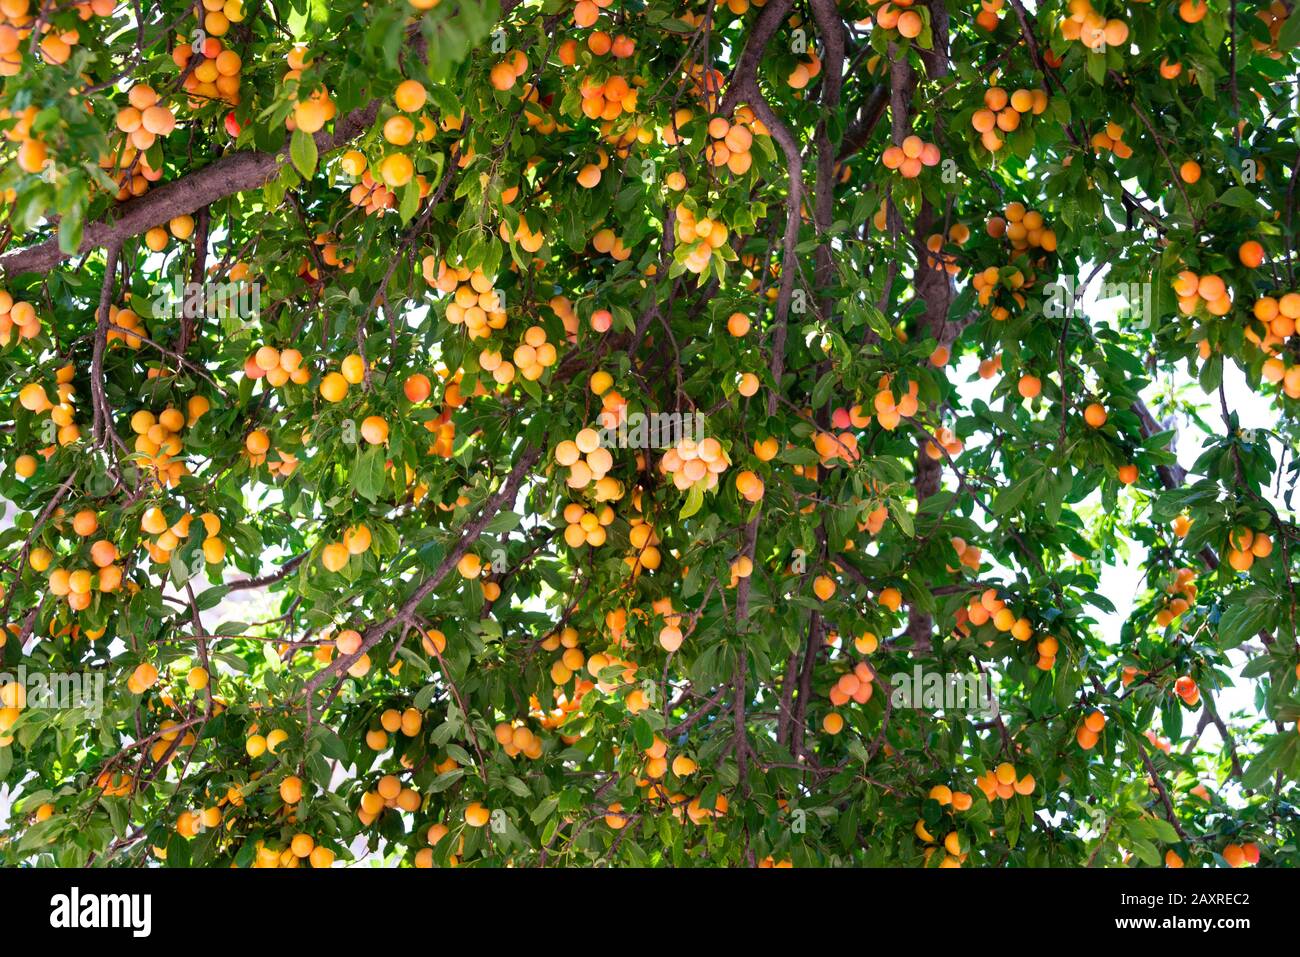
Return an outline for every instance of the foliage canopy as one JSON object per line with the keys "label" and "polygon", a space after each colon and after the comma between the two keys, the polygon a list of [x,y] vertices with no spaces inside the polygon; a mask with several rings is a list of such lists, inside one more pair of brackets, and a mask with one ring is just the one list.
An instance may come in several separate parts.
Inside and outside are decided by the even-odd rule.
{"label": "foliage canopy", "polygon": [[[0,351],[4,661],[0,772],[16,800],[0,848],[7,863],[323,866],[374,851],[416,866],[534,864],[1209,865],[1296,864],[1297,654],[1291,504],[1297,460],[1296,53],[1300,22],[1286,2],[898,0],[688,0],[48,2],[1,0]],[[35,677],[104,680],[102,709],[38,699]],[[1140,556],[1139,597],[1120,628],[1100,575]],[[1243,431],[1224,383],[1242,380],[1272,403],[1273,428]],[[1077,307],[1102,270],[1129,307],[1112,323]],[[1204,433],[1202,456],[1186,471],[1174,454],[1178,426]]]}

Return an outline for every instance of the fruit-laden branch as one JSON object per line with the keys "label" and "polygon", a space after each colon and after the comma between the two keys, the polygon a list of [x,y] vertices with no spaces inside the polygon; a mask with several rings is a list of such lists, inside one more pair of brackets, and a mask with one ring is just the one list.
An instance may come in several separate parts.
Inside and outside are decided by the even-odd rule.
{"label": "fruit-laden branch", "polygon": [[768,44],[784,24],[786,17],[793,5],[793,0],[777,0],[766,4],[755,21],[731,78],[727,95],[723,98],[719,112],[727,116],[743,100],[748,84],[757,85],[756,81],[759,64]]}
{"label": "fruit-laden branch", "polygon": [[[23,568],[27,566],[29,555],[37,536],[47,521],[71,489],[79,474],[79,469],[75,467],[51,497],[33,523],[16,558],[12,563],[6,562],[4,568],[14,568],[14,577],[11,588],[0,585],[4,595],[3,606],[0,610],[0,620],[8,620],[10,607],[18,590]],[[0,649],[0,662],[4,652]],[[21,640],[17,646],[23,645]]]}
{"label": "fruit-laden branch", "polygon": [[1184,843],[1188,843],[1189,839],[1180,822],[1174,807],[1167,788],[1161,777],[1140,737],[1136,735],[1133,738],[1149,776],[1151,786],[1156,790],[1160,798],[1168,820]]}
{"label": "fruit-laden branch", "polygon": [[[831,291],[835,281],[835,267],[827,235],[833,215],[833,196],[836,171],[836,150],[826,118],[838,107],[842,88],[845,53],[844,26],[833,0],[813,0],[813,12],[825,51],[825,71],[819,101],[824,114],[813,135],[816,156],[813,223],[816,234],[823,240],[815,252],[815,280],[821,294],[819,312],[823,321],[829,321],[835,304]],[[788,744],[795,761],[808,757],[804,747],[806,728],[806,708],[810,693],[811,672],[822,645],[823,619],[813,611],[801,668],[797,650],[792,651],[785,668],[778,718],[778,743]],[[783,147],[790,170],[792,203],[799,193],[798,205],[789,206],[782,267],[782,291],[792,278],[796,264],[791,240],[797,241],[802,202],[802,190],[796,190],[795,177],[802,177],[802,168],[775,130],[773,135]],[[774,390],[768,398],[768,416],[775,415],[780,392],[787,317],[783,311],[778,316],[779,325],[774,340],[772,371]],[[825,559],[825,523],[817,528],[818,560]],[[752,556],[757,536],[757,514],[751,526],[748,553]]]}
{"label": "fruit-laden branch", "polygon": [[[943,348],[947,348],[960,330],[949,321],[949,312],[956,294],[955,285],[941,263],[931,261],[927,244],[928,235],[937,224],[945,235],[949,225],[928,200],[923,199],[912,228],[912,241],[917,262],[914,283],[917,298],[924,304],[923,325],[927,337],[932,338]],[[902,56],[892,64],[891,73],[895,88],[891,102],[894,142],[900,143],[911,128],[914,109],[912,99],[917,80],[915,71]],[[948,75],[948,14],[942,4],[931,4],[933,52],[921,54],[926,76],[929,80],[938,80]],[[940,491],[942,464],[927,454],[925,445],[920,445],[916,451],[913,484],[919,514],[924,502]],[[917,653],[926,653],[930,649],[934,630],[934,617],[918,606],[910,607],[907,632]],[[940,131],[940,123],[936,117],[935,130]]]}
{"label": "fruit-laden branch", "polygon": [[[776,306],[775,328],[773,334],[773,389],[779,391],[784,368],[784,348],[787,332],[787,321],[797,267],[795,254],[801,218],[803,187],[803,170],[802,151],[791,130],[770,106],[759,87],[756,70],[763,53],[793,4],[792,0],[778,0],[765,6],[757,19],[731,78],[727,91],[720,104],[719,113],[729,115],[740,102],[748,103],[780,148],[786,160],[788,184],[786,226],[784,231],[781,281]],[[769,415],[775,410],[775,394],[769,396]]]}
{"label": "fruit-laden branch", "polygon": [[[45,272],[75,255],[83,255],[95,249],[120,243],[179,216],[194,213],[228,196],[265,185],[277,175],[281,164],[289,160],[288,144],[275,153],[247,151],[233,153],[219,159],[203,169],[161,186],[116,208],[116,214],[88,226],[75,254],[64,253],[56,237],[39,244],[0,255],[0,276]],[[320,131],[313,136],[319,155],[329,153],[362,134],[374,124],[382,101],[376,97],[337,121],[332,132]],[[522,0],[500,0],[501,17],[505,17],[521,4]],[[417,34],[412,38],[422,56],[423,38]]]}
{"label": "fruit-laden branch", "polygon": [[[772,343],[770,369],[772,384],[767,400],[768,416],[775,414],[784,371],[789,311],[797,268],[795,250],[798,240],[802,199],[802,162],[801,151],[792,133],[769,106],[751,74],[738,74],[728,94],[746,99],[779,144],[786,159],[788,182],[787,216],[782,243],[781,283],[778,294]],[[734,682],[733,714],[742,782],[746,780],[746,764],[749,748],[745,721],[745,680],[748,663],[747,655],[743,649],[738,658]],[[740,580],[737,601],[737,630],[744,633],[749,617],[750,577],[746,576]],[[745,528],[742,555],[752,562],[756,550],[760,517],[757,512]]]}
{"label": "fruit-laden branch", "polygon": [[421,584],[390,618],[372,625],[365,633],[357,651],[350,655],[341,655],[333,663],[316,674],[306,686],[305,691],[309,702],[319,688],[328,680],[349,668],[399,624],[408,623],[423,600],[435,590],[460,561],[498,512],[513,503],[526,476],[541,454],[541,444],[525,449],[500,488],[484,505],[476,517],[461,529],[459,539],[444,557],[432,574]]}
{"label": "fruit-laden branch", "polygon": [[[767,400],[768,416],[775,413],[782,387],[788,331],[788,319],[798,265],[796,256],[802,204],[803,170],[801,151],[793,134],[766,101],[752,73],[741,73],[739,67],[727,95],[728,101],[747,101],[779,145],[786,159],[788,186],[786,222],[782,242],[781,281],[775,308],[770,369],[772,380]],[[738,658],[734,681],[733,717],[743,781],[750,747],[745,729],[745,673],[748,666],[747,655],[743,652]],[[740,632],[746,627],[749,614],[750,579],[746,577],[740,581],[737,610],[737,627]],[[759,520],[757,513],[745,528],[742,555],[752,561],[756,550]],[[764,9],[764,15],[778,6],[774,4]]]}
{"label": "fruit-laden branch", "polygon": [[[1230,730],[1218,714],[1208,687],[1203,694],[1205,701],[1205,714],[1215,724],[1227,748],[1231,760],[1234,776],[1240,778],[1243,773],[1234,738]],[[1141,432],[1146,440],[1161,431],[1161,427],[1147,406],[1139,399],[1131,407],[1139,419]],[[1170,465],[1159,465],[1156,469],[1166,489],[1173,490],[1185,485],[1187,472],[1176,462]],[[1219,567],[1219,557],[1210,546],[1206,545],[1200,551],[1201,558],[1214,571]],[[1273,636],[1266,630],[1261,630],[1257,635],[1266,647],[1273,644]]]}
{"label": "fruit-laden branch", "polygon": [[[222,157],[205,168],[163,185],[116,208],[110,216],[86,227],[82,241],[75,254],[63,252],[56,237],[39,244],[0,255],[0,274],[10,276],[24,273],[47,272],[63,261],[105,246],[113,246],[179,216],[193,213],[230,195],[260,187],[273,179],[288,156],[288,145],[275,153],[242,150]],[[356,138],[374,123],[381,101],[375,99],[338,120],[332,133],[320,132],[314,136],[318,152],[323,155]]]}

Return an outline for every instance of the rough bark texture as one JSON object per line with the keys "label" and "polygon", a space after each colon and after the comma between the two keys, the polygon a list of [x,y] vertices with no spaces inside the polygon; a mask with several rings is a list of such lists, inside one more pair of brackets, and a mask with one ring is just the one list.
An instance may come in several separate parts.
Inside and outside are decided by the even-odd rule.
{"label": "rough bark texture", "polygon": [[[0,274],[10,276],[25,273],[49,271],[65,260],[116,244],[179,216],[193,213],[233,194],[261,187],[278,175],[281,163],[288,162],[288,145],[275,153],[244,151],[228,154],[200,170],[151,190],[144,195],[113,208],[105,219],[87,226],[81,243],[75,254],[63,252],[56,237],[36,245],[0,255]],[[319,132],[314,137],[320,155],[329,152],[360,135],[374,123],[380,104],[377,99],[337,120],[331,133]]]}
{"label": "rough bark texture", "polygon": [[[914,285],[917,295],[925,307],[918,333],[922,338],[932,338],[947,347],[960,329],[947,319],[956,292],[952,279],[943,268],[930,268],[926,239],[932,233],[946,229],[945,216],[928,202],[923,201],[911,235],[918,265]],[[930,4],[934,50],[922,54],[927,79],[941,79],[948,71],[948,16],[943,4]],[[917,452],[914,479],[918,511],[926,500],[940,491],[942,464],[926,454],[922,443]],[[910,610],[907,632],[918,654],[928,652],[931,646],[934,624],[932,616],[913,606]],[[894,66],[896,78],[901,64],[907,75],[907,98],[904,102],[906,111],[898,110],[894,117],[894,133],[896,143],[910,131],[911,92],[915,85],[915,76],[904,60]]]}

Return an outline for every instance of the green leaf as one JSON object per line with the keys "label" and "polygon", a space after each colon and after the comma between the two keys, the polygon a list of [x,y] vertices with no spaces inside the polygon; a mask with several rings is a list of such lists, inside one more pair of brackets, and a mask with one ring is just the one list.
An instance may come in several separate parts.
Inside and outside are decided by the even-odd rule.
{"label": "green leaf", "polygon": [[329,758],[346,763],[349,759],[348,751],[342,740],[334,730],[323,724],[317,724],[314,729],[312,735],[312,740],[319,744],[321,753]]}
{"label": "green leaf", "polygon": [[1153,818],[1149,822],[1159,839],[1163,842],[1172,844],[1180,841],[1181,839],[1171,823],[1161,818]]}
{"label": "green leaf", "polygon": [[511,531],[518,527],[522,521],[522,517],[519,513],[512,511],[502,511],[493,517],[484,528],[484,534],[499,534]]}
{"label": "green leaf", "polygon": [[654,743],[654,732],[644,717],[638,716],[633,725],[634,736],[638,747],[643,750],[651,748]]}
{"label": "green leaf", "polygon": [[530,813],[529,817],[533,824],[539,824],[553,814],[558,806],[560,799],[559,793],[546,796]]}
{"label": "green leaf", "polygon": [[80,202],[74,202],[63,214],[59,224],[58,238],[60,250],[69,256],[75,254],[81,244],[84,231],[84,205]]}
{"label": "green leaf", "polygon": [[813,408],[819,408],[827,402],[834,387],[837,383],[838,377],[835,371],[831,370],[824,374],[815,385],[812,393],[811,404]]}
{"label": "green leaf", "polygon": [[1106,70],[1106,58],[1104,54],[1095,53],[1090,51],[1085,55],[1085,66],[1087,74],[1096,84],[1100,85],[1104,84]]}
{"label": "green leaf", "polygon": [[1238,208],[1250,207],[1255,204],[1255,197],[1251,191],[1240,185],[1235,185],[1224,191],[1218,198],[1217,202],[1222,205]]}
{"label": "green leaf", "polygon": [[314,174],[318,158],[317,146],[312,136],[299,128],[294,130],[290,144],[290,155],[293,165],[304,179],[310,179]]}
{"label": "green leaf", "polygon": [[889,513],[905,536],[911,538],[915,536],[915,529],[913,516],[901,499],[891,497],[888,501],[888,509]]}
{"label": "green leaf", "polygon": [[420,197],[419,181],[413,177],[402,189],[399,214],[403,223],[409,222],[415,214],[419,207]]}
{"label": "green leaf", "polygon": [[438,689],[437,683],[431,683],[424,686],[416,695],[413,702],[414,707],[419,710],[423,710],[427,709]]}
{"label": "green leaf", "polygon": [[352,483],[358,494],[372,502],[376,501],[383,489],[384,479],[385,451],[382,446],[372,446],[364,450],[359,450],[352,472]]}
{"label": "green leaf", "polygon": [[201,611],[210,609],[217,606],[225,597],[230,591],[229,586],[223,585],[207,589],[197,595],[195,601],[196,607]]}
{"label": "green leaf", "polygon": [[704,494],[702,485],[698,483],[691,486],[685,503],[679,513],[679,519],[685,520],[698,512],[702,506],[703,502]]}
{"label": "green leaf", "polygon": [[1285,21],[1279,33],[1277,44],[1278,50],[1283,51],[1292,49],[1300,44],[1300,16],[1293,12]]}
{"label": "green leaf", "polygon": [[1247,768],[1241,782],[1242,787],[1248,789],[1259,789],[1279,770],[1287,768],[1295,761],[1300,740],[1300,736],[1290,733],[1271,737]]}
{"label": "green leaf", "polygon": [[1282,598],[1262,586],[1252,586],[1232,594],[1225,601],[1218,628],[1219,646],[1224,649],[1234,648],[1262,631],[1272,631],[1277,625]]}
{"label": "green leaf", "polygon": [[1171,697],[1165,697],[1161,702],[1161,709],[1162,729],[1165,736],[1171,740],[1176,740],[1181,736],[1183,721],[1183,708]]}

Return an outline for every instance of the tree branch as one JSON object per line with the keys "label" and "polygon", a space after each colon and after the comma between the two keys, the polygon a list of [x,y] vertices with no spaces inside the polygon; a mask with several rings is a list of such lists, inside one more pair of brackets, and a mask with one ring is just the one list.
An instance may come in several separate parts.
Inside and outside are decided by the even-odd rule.
{"label": "tree branch", "polygon": [[[202,169],[154,189],[142,196],[116,207],[102,220],[86,227],[83,240],[75,253],[66,253],[60,248],[57,237],[39,244],[0,255],[0,274],[7,276],[33,272],[47,272],[65,260],[88,253],[100,247],[119,245],[128,239],[179,216],[193,213],[231,195],[263,186],[277,176],[281,166],[288,158],[288,144],[276,153],[241,151],[224,156]],[[314,138],[320,155],[330,152],[364,132],[374,123],[381,101],[375,99],[336,121],[333,132],[320,131]]]}

